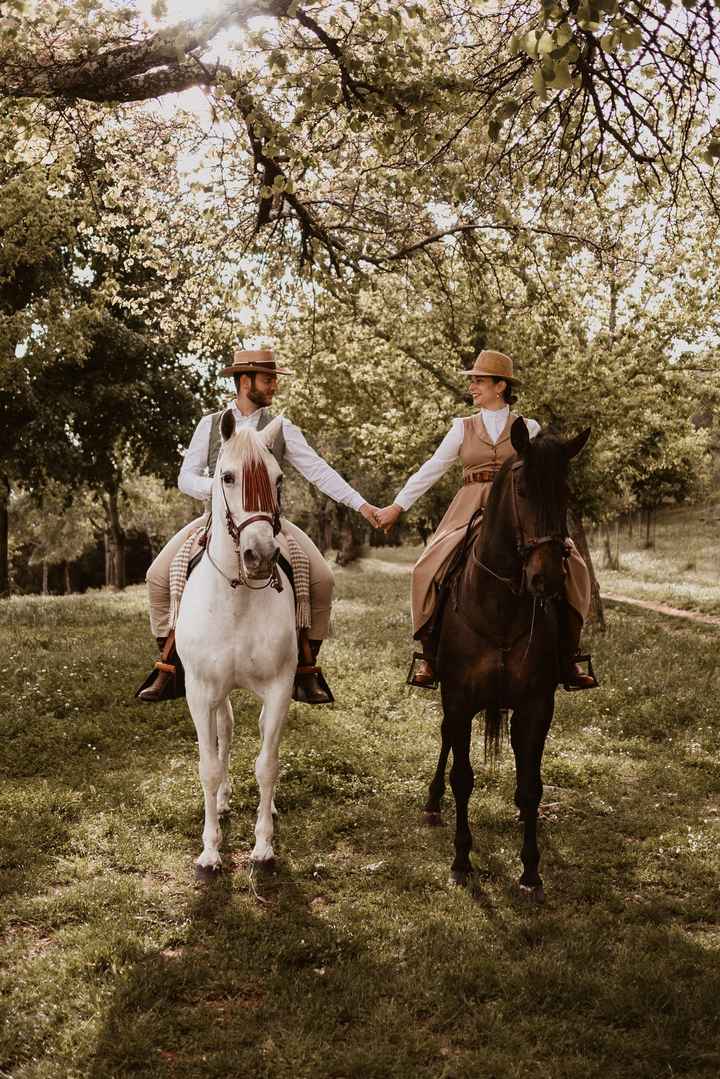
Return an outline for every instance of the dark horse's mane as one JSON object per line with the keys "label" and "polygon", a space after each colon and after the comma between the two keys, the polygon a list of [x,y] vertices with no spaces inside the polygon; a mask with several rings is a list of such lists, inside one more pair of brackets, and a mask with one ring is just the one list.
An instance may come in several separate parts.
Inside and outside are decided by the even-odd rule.
{"label": "dark horse's mane", "polygon": [[[567,531],[567,460],[561,439],[550,433],[542,432],[530,441],[528,449],[523,457],[524,465],[519,483],[519,490],[533,514],[539,533],[545,535],[556,534],[565,535]],[[503,463],[493,484],[486,507],[486,521],[493,520],[497,511],[497,506],[503,494],[505,478],[518,459],[514,456]]]}

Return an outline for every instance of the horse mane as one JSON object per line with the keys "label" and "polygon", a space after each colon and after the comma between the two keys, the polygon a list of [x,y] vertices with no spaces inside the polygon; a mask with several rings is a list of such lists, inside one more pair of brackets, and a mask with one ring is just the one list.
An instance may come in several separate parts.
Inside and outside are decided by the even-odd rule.
{"label": "horse mane", "polygon": [[223,453],[228,455],[226,459],[242,473],[242,489],[244,511],[273,513],[277,507],[276,495],[271,482],[264,456],[266,448],[255,430],[251,428],[241,428],[228,440],[223,445]]}
{"label": "horse mane", "polygon": [[[539,532],[544,535],[557,534],[565,535],[567,531],[567,463],[561,440],[549,432],[542,432],[530,441],[529,448],[523,459],[523,484],[525,497],[534,515]],[[505,461],[499,470],[489,496],[485,514],[486,522],[494,517],[504,489],[504,479],[517,461],[516,456]]]}
{"label": "horse mane", "polygon": [[548,432],[542,432],[531,440],[529,450],[524,459],[524,482],[526,489],[526,497],[534,513],[540,533],[544,535],[560,534],[564,536],[567,531],[567,461],[562,442],[558,437]]}

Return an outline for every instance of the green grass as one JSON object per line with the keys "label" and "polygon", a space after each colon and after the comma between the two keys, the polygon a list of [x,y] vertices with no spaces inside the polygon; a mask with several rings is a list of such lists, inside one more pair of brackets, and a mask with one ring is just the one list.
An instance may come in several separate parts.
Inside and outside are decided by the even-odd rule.
{"label": "green grass", "polygon": [[692,508],[681,507],[664,509],[658,516],[654,548],[647,550],[643,547],[645,537],[643,529],[636,528],[631,537],[625,529],[621,534],[619,571],[605,568],[600,535],[595,536],[591,553],[602,589],[640,599],[659,602],[685,609],[720,615],[720,506],[706,505]]}
{"label": "green grass", "polygon": [[483,767],[481,737],[475,743],[476,788],[471,804],[478,881],[471,893],[448,886],[452,829],[423,830],[419,813],[438,751],[438,698],[402,686],[409,652],[408,579],[399,556],[376,557],[339,571],[334,639],[324,649],[325,668],[340,703],[333,709],[293,708],[281,754],[279,864],[276,876],[256,882],[247,877],[255,807],[256,702],[244,693],[235,694],[234,811],[225,829],[225,874],[211,886],[195,885],[191,862],[199,852],[202,815],[194,732],[183,702],[141,708],[131,697],[153,654],[140,589],[122,595],[13,600],[0,604],[2,737],[1,976],[0,1074],[14,1079],[227,1076],[449,1079],[454,1076],[652,1079],[662,1075],[717,1076],[720,984],[720,758],[718,754],[718,630],[657,618],[639,610],[609,610],[610,633],[591,642],[604,685],[592,694],[560,695],[544,765],[545,807],[540,832],[547,903],[530,909],[517,896],[519,833],[512,804],[513,766],[507,751],[495,773]]}

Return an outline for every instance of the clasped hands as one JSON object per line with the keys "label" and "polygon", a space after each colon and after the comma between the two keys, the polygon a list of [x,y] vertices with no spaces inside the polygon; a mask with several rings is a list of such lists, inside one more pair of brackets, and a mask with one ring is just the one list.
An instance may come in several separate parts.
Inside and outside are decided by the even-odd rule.
{"label": "clasped hands", "polygon": [[375,528],[383,528],[386,534],[390,531],[397,521],[401,513],[403,512],[401,507],[395,503],[383,508],[374,507],[368,503],[364,503],[358,510],[371,524]]}

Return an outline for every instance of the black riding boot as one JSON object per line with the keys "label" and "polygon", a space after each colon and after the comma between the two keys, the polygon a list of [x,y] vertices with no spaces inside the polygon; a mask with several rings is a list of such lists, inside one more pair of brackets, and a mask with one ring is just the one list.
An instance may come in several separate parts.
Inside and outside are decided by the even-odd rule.
{"label": "black riding boot", "polygon": [[169,661],[174,648],[174,641],[175,635],[173,629],[167,637],[156,638],[160,651],[160,657],[155,666],[154,671],[135,695],[140,700],[146,703],[153,703],[176,696],[173,684],[176,678],[176,664]]}
{"label": "black riding boot", "polygon": [[296,701],[312,705],[329,704],[334,702],[334,697],[316,661],[322,644],[321,640],[310,640],[307,634],[307,629],[302,629],[299,634],[298,641],[298,664],[292,698]]}
{"label": "black riding boot", "polygon": [[579,652],[579,644],[583,624],[583,620],[577,611],[566,601],[562,601],[559,606],[560,649],[560,677],[565,689],[572,690],[588,689],[597,687],[598,683],[590,667],[589,673],[584,672],[579,665],[578,660],[585,657]]}
{"label": "black riding boot", "polygon": [[424,633],[418,638],[422,648],[422,656],[415,652],[407,681],[409,685],[425,688],[436,688],[436,677],[435,668],[436,660],[434,642],[431,633]]}

